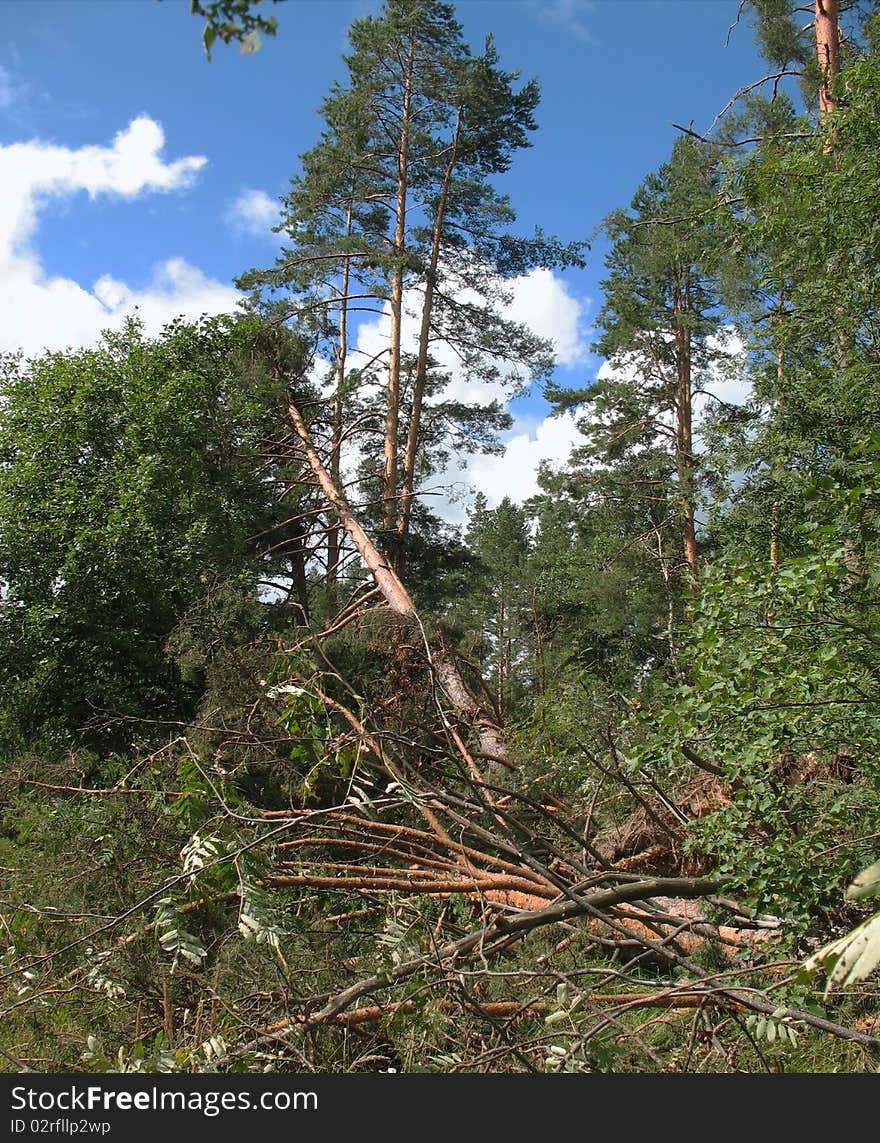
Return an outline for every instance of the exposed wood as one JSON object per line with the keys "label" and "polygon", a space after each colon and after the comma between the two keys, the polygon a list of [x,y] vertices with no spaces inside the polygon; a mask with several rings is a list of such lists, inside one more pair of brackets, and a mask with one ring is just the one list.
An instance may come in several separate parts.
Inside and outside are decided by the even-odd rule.
{"label": "exposed wood", "polygon": [[[346,499],[335,485],[314,446],[306,424],[295,402],[288,399],[288,412],[315,480],[366,565],[390,610],[424,635],[424,630],[411,596],[386,557],[376,548],[351,510]],[[468,687],[449,640],[440,628],[436,648],[427,647],[434,675],[450,703],[453,715],[473,729],[480,754],[491,762],[504,767],[511,767],[505,735],[491,714]],[[500,774],[494,766],[489,775],[493,780]]]}

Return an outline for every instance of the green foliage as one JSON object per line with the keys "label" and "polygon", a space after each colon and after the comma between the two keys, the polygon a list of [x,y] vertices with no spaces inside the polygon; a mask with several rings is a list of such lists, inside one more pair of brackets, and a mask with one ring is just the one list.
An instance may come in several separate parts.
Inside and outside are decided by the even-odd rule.
{"label": "green foliage", "polygon": [[361,744],[346,737],[335,724],[323,699],[310,691],[307,684],[278,684],[267,691],[267,698],[280,704],[281,712],[276,719],[276,724],[283,727],[288,737],[288,754],[295,777],[291,795],[296,803],[308,804],[327,796],[334,787],[344,788],[355,777]]}
{"label": "green foliage", "polygon": [[[274,37],[277,30],[277,18],[264,16],[258,9],[263,0],[191,0],[191,14],[204,17],[203,41],[206,57],[210,62],[212,46],[218,37],[226,44],[238,40],[242,54],[247,54],[258,50],[260,43],[260,32]],[[281,0],[271,0],[275,4]]]}
{"label": "green foliage", "polygon": [[156,935],[163,952],[173,957],[171,972],[175,970],[181,957],[196,967],[200,966],[206,955],[206,951],[196,936],[190,932],[182,925],[179,914],[174,908],[172,898],[164,898],[159,901],[155,922]]}
{"label": "green foliage", "polygon": [[841,846],[857,861],[867,852],[880,781],[875,761],[880,743],[875,696],[876,628],[874,587],[852,573],[837,522],[847,515],[848,492],[826,489],[822,515],[834,524],[815,523],[806,532],[803,555],[783,561],[777,570],[729,559],[716,561],[703,581],[682,663],[685,678],[648,717],[640,716],[633,732],[644,735],[632,755],[639,766],[679,766],[689,751],[722,772],[731,787],[730,801],[694,825],[692,846],[714,855],[719,870],[760,909],[784,916],[797,929],[814,921],[836,901]]}
{"label": "green foliage", "polygon": [[527,512],[505,496],[496,508],[489,509],[485,497],[478,493],[471,510],[465,540],[476,560],[469,574],[468,593],[450,613],[471,638],[466,652],[470,659],[480,663],[483,676],[494,694],[496,709],[506,719],[522,715],[536,689],[540,668],[533,624],[532,603],[532,572],[529,559],[531,548]]}
{"label": "green foliage", "polygon": [[[237,280],[259,310],[308,334],[332,365],[334,396],[324,416],[331,438],[328,471],[337,482],[347,459],[341,442],[356,439],[361,461],[358,475],[369,522],[381,530],[380,541],[398,568],[418,558],[440,523],[428,511],[408,517],[412,495],[458,455],[499,450],[499,433],[512,423],[497,402],[461,402],[448,393],[452,372],[433,348],[445,342],[469,383],[480,381],[514,391],[548,378],[553,366],[549,343],[506,315],[508,280],[533,268],[581,264],[583,243],[564,244],[539,231],[527,238],[509,232],[516,218],[509,200],[492,185],[530,141],[539,86],[503,69],[491,37],[478,56],[470,51],[451,5],[434,0],[389,0],[375,13],[352,22],[345,84],[335,85],[320,109],[325,128],[317,145],[305,154],[283,202],[279,228],[284,244],[273,268],[252,270]],[[364,309],[399,311],[405,297],[416,309],[420,332],[417,352],[409,353],[397,341],[365,367],[353,370],[351,324]],[[404,488],[396,522],[389,519],[390,484]],[[330,531],[328,562],[334,565],[337,533]],[[385,416],[385,434],[373,432],[380,416]],[[419,535],[409,551],[405,540],[411,531]]]}
{"label": "green foliage", "polygon": [[[851,62],[840,77],[840,108],[822,128],[809,128],[806,137],[762,146],[737,167],[731,189],[745,204],[739,240],[751,261],[759,303],[747,332],[755,397],[748,414],[735,428],[741,439],[734,463],[747,477],[735,495],[730,541],[752,543],[758,534],[768,535],[775,504],[781,550],[791,553],[798,541],[798,525],[810,516],[800,498],[800,488],[824,475],[845,483],[880,429],[877,376],[880,359],[877,318],[880,295],[872,250],[876,238],[880,180],[872,134],[880,106],[877,53],[871,52]],[[828,130],[833,132],[834,147],[827,148]]]}
{"label": "green foliage", "polygon": [[0,377],[0,580],[4,585],[0,614],[2,716],[9,735],[74,734],[103,745],[131,740],[131,733],[118,718],[186,715],[198,693],[167,653],[167,640],[188,611],[205,608],[218,585],[237,583],[254,593],[253,551],[248,537],[271,508],[270,491],[258,474],[261,440],[272,424],[279,383],[250,365],[260,337],[258,323],[213,319],[194,324],[174,323],[156,340],[148,340],[134,321],[120,333],[106,334],[97,349],[51,354],[26,362],[6,356]]}

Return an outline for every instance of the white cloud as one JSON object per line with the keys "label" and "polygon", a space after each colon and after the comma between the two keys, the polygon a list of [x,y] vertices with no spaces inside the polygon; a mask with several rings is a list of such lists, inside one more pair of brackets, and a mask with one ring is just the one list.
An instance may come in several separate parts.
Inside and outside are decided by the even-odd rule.
{"label": "white cloud", "polygon": [[[719,404],[739,406],[746,404],[752,394],[752,386],[746,375],[746,349],[742,337],[732,325],[707,338],[706,344],[713,357],[708,367],[693,377],[694,389],[692,408],[694,429],[698,430],[701,423],[715,412]],[[645,360],[641,351],[621,355],[616,361],[604,360],[596,374],[599,381],[611,380],[630,383],[634,386],[642,385]],[[658,423],[672,430],[675,422],[675,411],[670,407],[658,419]],[[667,335],[667,340],[671,341],[673,335]]]}
{"label": "white cloud", "polygon": [[[464,522],[472,486],[480,487],[493,507],[506,495],[518,503],[537,492],[537,474],[539,462],[562,463],[579,437],[573,418],[569,413],[540,421],[534,417],[518,417],[501,456],[465,456],[463,469],[454,460],[447,471],[428,481],[419,491],[433,511],[452,524]],[[587,302],[572,296],[565,281],[548,269],[539,268],[505,283],[511,299],[501,310],[506,318],[523,323],[535,334],[550,341],[558,364],[570,369],[588,360]],[[435,342],[430,352],[451,377],[443,395],[454,400],[487,405],[495,399],[505,404],[511,393],[503,383],[486,383],[469,377],[451,346]],[[383,314],[359,326],[355,359],[363,365],[386,349],[390,332],[390,317],[387,305]],[[406,351],[416,352],[419,320],[412,312],[404,318],[402,342]],[[462,300],[481,301],[476,294],[467,291]],[[413,309],[417,309],[420,297],[405,299]]]}
{"label": "white cloud", "polygon": [[279,202],[261,190],[245,189],[229,206],[225,215],[226,220],[235,230],[260,237],[272,237],[271,228],[279,221]]}
{"label": "white cloud", "polygon": [[[542,420],[526,417],[518,418],[501,455],[481,455],[469,459],[463,474],[446,473],[435,484],[458,484],[455,498],[432,497],[432,506],[448,523],[463,524],[466,520],[466,505],[470,499],[466,485],[473,485],[485,494],[490,507],[496,507],[506,495],[517,504],[538,493],[537,474],[542,462],[556,469],[564,465],[573,450],[585,441],[578,428],[579,414],[568,410],[557,416],[548,416]],[[712,348],[727,356],[716,361],[709,376],[701,379],[704,392],[696,395],[694,401],[695,430],[699,436],[699,425],[718,401],[733,405],[743,405],[751,396],[751,385],[743,376],[745,346],[736,330],[728,327],[712,340]],[[580,310],[574,304],[567,316],[558,321],[555,340],[557,345],[567,337],[573,349],[573,362],[583,360],[584,348],[579,324]],[[596,374],[599,379],[633,380],[635,375],[633,363],[614,365],[604,360]],[[536,291],[532,315],[540,323],[542,311],[540,291]],[[550,322],[556,321],[561,310],[550,309]],[[526,299],[538,278],[525,289],[521,296]],[[554,286],[547,283],[547,297],[553,297]]]}
{"label": "white cloud", "polygon": [[723,328],[717,335],[708,339],[707,343],[712,351],[720,355],[713,364],[710,375],[702,380],[701,387],[703,391],[694,397],[694,418],[697,423],[707,415],[712,413],[719,403],[736,406],[746,405],[753,392],[751,384],[746,378],[746,347],[741,335],[733,326]]}
{"label": "white cloud", "polygon": [[137,313],[149,334],[157,334],[165,324],[178,316],[194,319],[202,315],[232,312],[241,296],[232,288],[211,279],[182,259],[174,258],[154,266],[152,280],[146,288],[137,291],[109,275],[100,277],[89,291],[69,278],[44,276],[34,262],[20,259],[0,280],[0,307],[5,316],[0,332],[0,350],[23,350],[26,355],[37,355],[44,351],[94,345],[103,330],[119,328],[127,316]]}
{"label": "white cloud", "polygon": [[93,293],[105,305],[112,317],[118,320],[136,307],[148,330],[155,331],[178,315],[193,319],[204,313],[213,314],[228,312],[234,309],[240,297],[239,291],[207,277],[204,273],[181,258],[172,258],[160,264],[155,268],[151,285],[144,290],[135,291],[106,274],[94,284]]}
{"label": "white cloud", "polygon": [[0,306],[5,317],[0,330],[0,350],[21,349],[27,354],[95,343],[102,329],[118,327],[129,313],[139,312],[149,332],[157,332],[161,325],[180,314],[190,317],[233,310],[240,296],[233,288],[212,280],[178,257],[152,267],[152,281],[145,289],[136,290],[106,273],[89,289],[73,279],[48,276],[31,246],[42,205],[51,197],[67,197],[84,190],[92,200],[105,194],[131,199],[148,192],[165,192],[189,187],[207,160],[197,155],[166,162],[162,157],[165,140],[161,125],[143,115],[116,134],[109,146],[89,145],[75,149],[35,140],[0,147]]}
{"label": "white cloud", "polygon": [[585,361],[588,355],[588,346],[585,338],[584,315],[585,305],[570,294],[565,282],[547,268],[539,268],[526,275],[516,278],[512,283],[513,300],[505,312],[506,316],[525,324],[536,334],[549,340],[553,344],[557,362],[561,365],[570,368]]}
{"label": "white cloud", "polygon": [[132,121],[126,129],[116,134],[110,147],[89,145],[76,149],[36,141],[0,146],[0,261],[19,253],[32,235],[41,203],[49,196],[68,196],[78,191],[86,191],[92,200],[102,193],[132,198],[146,191],[166,191],[188,187],[207,160],[199,155],[164,163],[160,154],[164,146],[164,134],[160,125],[143,115]]}
{"label": "white cloud", "polygon": [[[542,461],[558,469],[584,439],[576,426],[580,415],[574,411],[544,418],[519,417],[507,437],[503,454],[467,456],[461,468],[454,459],[445,473],[438,474],[419,489],[429,506],[449,523],[463,524],[474,487],[480,489],[494,508],[506,495],[518,504],[538,492],[537,475]],[[571,369],[589,362],[587,311],[589,303],[572,296],[565,282],[548,269],[538,269],[509,283],[512,296],[504,314],[527,325],[533,332],[552,341],[558,365]],[[712,348],[727,356],[718,358],[709,375],[699,379],[705,392],[694,395],[695,432],[717,401],[738,405],[744,404],[752,391],[744,376],[744,346],[735,329],[725,329],[714,340]],[[431,352],[451,372],[446,394],[457,399],[486,404],[509,395],[501,385],[488,385],[468,378],[450,347],[436,344]],[[358,327],[357,351],[364,362],[385,349],[391,328],[387,309],[381,316]],[[595,375],[601,380],[611,378],[636,383],[639,362],[625,360],[614,363],[603,361]],[[403,340],[406,350],[415,350],[418,322],[410,315],[404,322]],[[672,426],[671,412],[663,423]]]}
{"label": "white cloud", "polygon": [[487,498],[490,507],[496,506],[506,496],[518,504],[539,491],[537,477],[540,464],[545,462],[555,469],[564,463],[574,447],[585,442],[578,429],[574,415],[570,412],[564,412],[556,416],[549,416],[540,421],[524,419],[513,430],[513,434],[507,442],[502,456],[476,456],[469,466],[469,477]]}
{"label": "white cloud", "polygon": [[[535,334],[550,341],[558,364],[570,368],[585,361],[588,355],[585,319],[586,303],[570,295],[566,282],[547,269],[539,268],[505,283],[511,301],[500,309],[504,317],[522,323]],[[504,383],[490,384],[468,377],[454,348],[442,343],[434,343],[431,348],[432,355],[451,377],[444,395],[451,399],[489,404],[492,400],[505,400],[510,394]],[[363,364],[373,359],[387,347],[390,331],[390,313],[387,303],[384,312],[373,320],[360,323],[358,328],[356,354],[352,363]],[[414,353],[417,347],[420,317],[416,313],[421,299],[417,297],[406,298],[402,340],[405,351]],[[460,301],[480,303],[481,299],[472,290],[460,294]]]}
{"label": "white cloud", "polygon": [[585,442],[572,412],[566,411],[558,415],[539,418],[527,416],[518,417],[506,440],[503,453],[496,455],[479,455],[467,458],[463,470],[452,466],[429,482],[420,490],[428,507],[445,521],[454,525],[465,525],[475,489],[485,494],[489,508],[496,507],[506,497],[518,505],[539,492],[538,471],[542,462],[557,470],[565,464],[573,448]]}
{"label": "white cloud", "polygon": [[583,17],[588,13],[593,13],[595,6],[592,0],[551,0],[551,2],[543,4],[540,9],[540,16],[543,21],[560,27],[567,33],[584,42],[593,42],[593,36]]}

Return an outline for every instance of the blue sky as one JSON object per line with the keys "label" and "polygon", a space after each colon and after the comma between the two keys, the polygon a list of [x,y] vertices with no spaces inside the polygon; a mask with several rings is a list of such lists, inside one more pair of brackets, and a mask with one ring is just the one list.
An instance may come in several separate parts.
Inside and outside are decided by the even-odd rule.
{"label": "blue sky", "polygon": [[[189,0],[0,0],[0,304],[0,347],[28,352],[87,343],[136,305],[152,328],[180,312],[193,316],[234,306],[233,277],[250,267],[273,261],[272,207],[321,130],[318,108],[333,81],[344,79],[345,33],[352,19],[378,9],[371,0],[291,0],[270,7],[279,20],[279,33],[252,56],[218,43],[209,64],[203,54],[200,21],[189,14]],[[503,182],[526,232],[539,225],[566,241],[589,237],[607,212],[628,202],[641,179],[667,157],[677,133],[673,121],[705,130],[739,87],[763,75],[750,28],[742,21],[726,42],[738,0],[460,0],[455,11],[475,49],[492,32],[505,67],[539,79],[543,93],[532,148],[520,153]],[[585,270],[534,276],[516,294],[519,311],[559,344],[560,380],[580,387],[600,365],[589,353],[590,324],[601,301],[602,245],[598,243]],[[546,405],[535,395],[514,404],[517,420],[506,459],[478,460],[469,470],[495,500],[506,492],[527,495],[538,459],[560,459],[575,438],[571,422],[546,422]]]}

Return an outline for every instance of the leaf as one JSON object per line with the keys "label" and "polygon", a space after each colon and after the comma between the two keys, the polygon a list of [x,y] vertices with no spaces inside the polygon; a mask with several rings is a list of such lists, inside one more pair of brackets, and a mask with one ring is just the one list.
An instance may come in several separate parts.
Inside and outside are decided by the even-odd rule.
{"label": "leaf", "polygon": [[280,684],[270,688],[265,692],[267,698],[276,698],[288,695],[298,696],[308,694],[302,687],[291,684]]}
{"label": "leaf", "polygon": [[805,961],[803,967],[809,974],[822,968],[828,975],[825,991],[826,997],[833,984],[845,987],[867,978],[880,962],[880,912],[840,938],[823,947]]}
{"label": "leaf", "polygon": [[219,839],[212,837],[203,837],[198,833],[194,833],[181,850],[182,865],[183,873],[193,879],[205,865],[214,861],[220,856]]}
{"label": "leaf", "polygon": [[180,955],[197,967],[208,954],[197,937],[183,928],[170,898],[163,898],[158,904],[155,928],[157,938],[164,952],[173,954],[172,972],[176,968]]}
{"label": "leaf", "polygon": [[254,939],[259,943],[265,943],[278,952],[283,931],[276,918],[271,895],[267,893],[247,879],[243,879],[240,885],[241,904],[238,925],[239,932],[245,940]]}
{"label": "leaf", "polygon": [[210,62],[211,56],[211,48],[217,36],[217,28],[211,24],[206,24],[203,33],[203,41],[206,57]]}
{"label": "leaf", "polygon": [[862,871],[858,875],[848,887],[845,895],[847,900],[856,900],[877,894],[880,890],[880,860]]}

